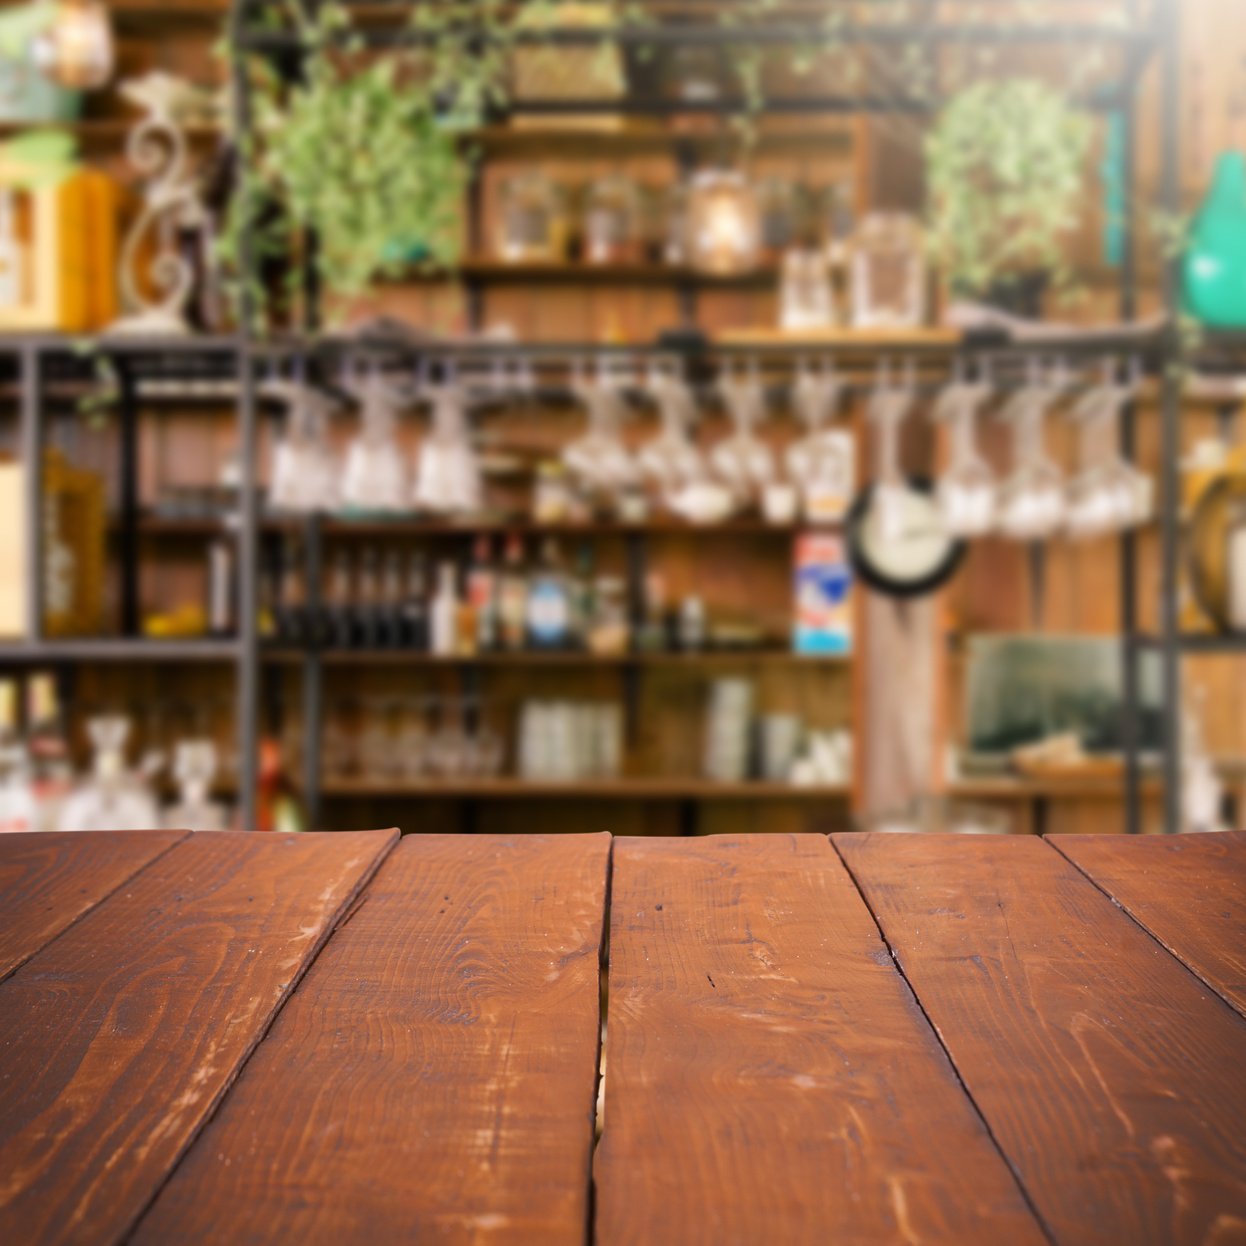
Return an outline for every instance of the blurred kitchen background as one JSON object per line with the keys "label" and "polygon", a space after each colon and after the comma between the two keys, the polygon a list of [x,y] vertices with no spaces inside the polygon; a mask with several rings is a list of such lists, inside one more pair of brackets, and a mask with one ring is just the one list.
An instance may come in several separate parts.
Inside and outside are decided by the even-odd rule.
{"label": "blurred kitchen background", "polygon": [[1211,830],[1239,824],[1246,770],[1246,27],[1231,0],[750,0],[309,4],[47,0],[0,7],[0,830],[177,827],[669,834],[870,828],[1012,833]]}

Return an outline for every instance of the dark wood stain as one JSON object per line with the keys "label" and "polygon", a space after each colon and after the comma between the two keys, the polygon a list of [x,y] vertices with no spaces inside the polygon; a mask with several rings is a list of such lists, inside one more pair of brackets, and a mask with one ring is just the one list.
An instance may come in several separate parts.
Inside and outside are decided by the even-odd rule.
{"label": "dark wood stain", "polygon": [[1246,1242],[1246,1023],[1048,844],[1028,838],[915,835],[843,835],[833,839],[882,925],[882,930],[977,1104],[1057,1242],[1082,1244],[1221,1243]]}
{"label": "dark wood stain", "polygon": [[1044,1236],[886,950],[853,882],[824,837],[763,835],[695,840],[617,840],[612,887],[604,1134],[597,1158],[597,1240],[602,1243],[958,1243],[1042,1243]]}
{"label": "dark wood stain", "polygon": [[580,1244],[586,1236],[599,1022],[599,967],[610,845],[608,835],[469,837],[407,836],[380,870],[347,924],[335,934],[214,1117],[141,1224],[134,1243],[386,1243],[402,1241]]}
{"label": "dark wood stain", "polygon": [[3,899],[3,920],[0,924],[0,977],[1,981],[74,922],[186,835],[184,831],[95,833],[91,834],[30,833],[0,835],[0,895]]}
{"label": "dark wood stain", "polygon": [[1242,1014],[1246,1016],[1246,831],[1221,834],[1149,836],[1133,840],[1115,836],[1055,836],[1048,840],[1187,966]]}
{"label": "dark wood stain", "polygon": [[268,836],[224,833],[189,836],[77,922],[0,985],[0,1243],[115,1242],[133,1225],[229,1084],[335,921],[395,839],[393,831],[352,835]]}

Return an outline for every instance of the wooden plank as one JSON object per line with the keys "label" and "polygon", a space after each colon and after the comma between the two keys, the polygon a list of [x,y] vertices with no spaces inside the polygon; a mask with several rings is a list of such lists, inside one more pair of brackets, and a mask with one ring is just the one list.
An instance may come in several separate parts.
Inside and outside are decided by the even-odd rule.
{"label": "wooden plank", "polygon": [[102,903],[0,985],[0,1243],[115,1242],[128,1231],[229,1085],[291,987],[395,838],[393,831],[350,835],[267,836],[223,833],[190,836]]}
{"label": "wooden plank", "polygon": [[978,836],[841,835],[833,837],[964,1082],[1057,1243],[1218,1243],[1246,1241],[1246,1023],[1113,904],[1054,849],[1041,840]]}
{"label": "wooden plank", "polygon": [[0,835],[0,981],[9,975],[74,922],[181,839],[186,832],[164,831],[93,834],[31,833]]}
{"label": "wooden plank", "polygon": [[1234,1008],[1246,1016],[1246,831],[1123,839],[1117,836],[1048,837],[1048,842],[1073,863]]}
{"label": "wooden plank", "polygon": [[760,835],[734,838],[616,841],[613,867],[604,1133],[596,1159],[599,1243],[819,1243],[855,1242],[1038,1243],[1045,1239],[888,953],[864,904],[824,836]]}
{"label": "wooden plank", "polygon": [[325,1243],[414,1241],[567,1244],[585,1241],[588,1209],[599,1025],[599,966],[610,842],[608,835],[528,836],[412,836],[405,839],[371,883],[363,903],[322,954],[223,1105],[141,1224],[134,1242]]}

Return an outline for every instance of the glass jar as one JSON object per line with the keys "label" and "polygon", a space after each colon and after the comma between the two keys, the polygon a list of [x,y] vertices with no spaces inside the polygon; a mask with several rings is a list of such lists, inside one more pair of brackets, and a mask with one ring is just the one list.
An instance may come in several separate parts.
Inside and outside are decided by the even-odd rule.
{"label": "glass jar", "polygon": [[704,272],[727,275],[751,270],[757,264],[760,242],[760,231],[757,199],[750,184],[741,173],[732,171],[704,171],[693,179],[689,190],[690,258],[693,266]]}
{"label": "glass jar", "polygon": [[542,172],[533,170],[515,174],[502,184],[497,245],[498,258],[508,262],[557,262],[566,258],[568,225],[565,195],[561,188]]}
{"label": "glass jar", "polygon": [[854,188],[848,179],[832,182],[822,193],[820,208],[821,222],[821,239],[829,262],[835,267],[846,263],[855,226]]}
{"label": "glass jar", "polygon": [[797,331],[832,327],[834,320],[833,299],[829,267],[824,253],[818,250],[795,248],[787,251],[783,258],[780,292],[780,325],[782,329]]}
{"label": "glass jar", "polygon": [[666,264],[677,266],[687,266],[691,257],[690,208],[689,190],[685,183],[679,182],[665,190],[662,207],[662,218],[659,232],[660,258]]}
{"label": "glass jar", "polygon": [[584,207],[584,260],[590,264],[621,264],[638,262],[642,246],[640,198],[638,187],[632,179],[620,174],[610,174],[596,180],[589,186]]}
{"label": "glass jar", "polygon": [[872,212],[864,218],[853,245],[851,263],[853,321],[854,327],[895,329],[920,326],[925,318],[925,293],[926,277],[919,224],[913,216],[900,212]]}
{"label": "glass jar", "polygon": [[756,192],[758,210],[761,259],[768,264],[778,263],[783,254],[796,243],[799,231],[798,199],[793,183],[781,177],[769,177],[759,182]]}
{"label": "glass jar", "polygon": [[629,641],[628,618],[624,583],[620,577],[599,577],[596,583],[593,614],[588,636],[588,648],[593,654],[603,656],[618,656],[627,652]]}

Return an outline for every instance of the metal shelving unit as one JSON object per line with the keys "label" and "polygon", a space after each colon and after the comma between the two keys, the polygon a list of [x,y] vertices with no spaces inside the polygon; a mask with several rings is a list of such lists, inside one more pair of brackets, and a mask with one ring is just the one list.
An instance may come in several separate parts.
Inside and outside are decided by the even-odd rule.
{"label": "metal shelving unit", "polygon": [[[317,802],[323,664],[338,659],[311,648],[296,655],[266,652],[258,634],[259,547],[270,522],[261,514],[257,481],[258,382],[272,361],[297,357],[329,368],[344,351],[469,364],[526,355],[538,365],[609,353],[631,356],[677,353],[667,344],[602,346],[592,342],[423,346],[317,338],[312,308],[309,336],[259,341],[245,303],[237,335],[173,340],[104,339],[97,345],[114,359],[121,381],[122,510],[116,525],[123,555],[122,611],[124,636],[116,640],[59,641],[43,637],[39,576],[29,599],[25,642],[0,646],[0,662],[217,661],[232,664],[236,675],[240,805],[243,824],[255,818],[261,668],[267,662],[301,662],[307,763],[312,812]],[[138,636],[136,554],[140,534],[178,536],[178,521],[149,520],[138,512],[135,430],[140,408],[160,386],[190,380],[228,387],[237,411],[241,502],[232,528],[238,539],[238,636],[226,641],[157,641]],[[1122,26],[954,25],[937,21],[937,0],[926,22],[828,27],[794,19],[726,28],[679,25],[622,28],[611,35],[626,46],[686,45],[819,46],[835,42],[900,47],[963,44],[1082,44],[1093,39],[1120,50],[1119,80],[1081,101],[1088,109],[1122,114],[1130,152],[1140,73],[1154,55],[1161,56],[1164,77],[1163,200],[1170,209],[1178,202],[1177,0],[1156,0],[1149,16]],[[765,365],[825,347],[851,367],[892,353],[943,369],[963,350],[990,351],[1003,362],[1035,352],[1085,358],[1120,352],[1162,363],[1172,343],[1141,342],[1131,335],[1044,341],[1026,346],[995,339],[957,341],[935,333],[898,338],[843,335],[833,343],[724,342],[700,347],[711,357],[753,356]],[[46,336],[7,338],[0,349],[19,358],[21,458],[28,464],[41,463],[43,401],[49,385],[83,372],[76,341]],[[1179,705],[1178,636],[1176,613],[1176,450],[1179,412],[1176,384],[1169,376],[1164,382],[1164,574],[1172,605],[1154,642],[1165,654],[1165,685],[1170,707]],[[603,111],[660,118],[687,113],[731,114],[745,108],[744,100],[683,101],[630,95],[625,101],[525,100],[511,112],[551,116]],[[864,94],[768,100],[764,112],[795,117],[904,111],[929,114],[939,101]],[[264,54],[284,74],[296,73],[300,50],[296,35],[255,25],[256,0],[234,0],[228,34],[234,50]],[[747,793],[682,782],[624,780],[610,789],[633,799],[811,798],[835,793],[749,783]],[[1138,635],[1133,598],[1135,548],[1128,537],[1122,551],[1127,703],[1137,707],[1134,655],[1153,641]],[[396,23],[397,6],[357,5],[364,41],[375,46],[426,37]],[[593,525],[588,530],[625,537],[632,577],[643,576],[646,537],[675,531],[707,536],[715,530],[665,524],[630,527]],[[39,471],[31,471],[26,505],[28,566],[41,567]],[[1179,741],[1170,723],[1164,790],[1169,829],[1175,829]],[[1121,306],[1125,320],[1136,311],[1132,220],[1127,218]],[[519,39],[573,45],[600,44],[602,30],[526,31]],[[490,124],[480,148],[485,156],[532,144],[531,137]],[[233,81],[233,129],[245,134],[252,122],[247,76],[238,68]],[[314,521],[307,526],[308,571],[318,573],[321,535],[351,531],[350,522]],[[1137,743],[1127,732],[1130,829],[1137,829]],[[430,534],[497,530],[487,524],[398,525],[391,531]],[[664,135],[685,163],[709,146],[703,136]],[[169,20],[211,21],[220,9],[197,2],[169,10]],[[685,313],[695,311],[696,282],[676,273],[660,277],[678,284]],[[155,6],[115,5],[122,26],[158,14]],[[479,317],[482,282],[495,274],[466,273],[472,306]],[[541,794],[515,781],[489,789],[507,798]],[[714,662],[773,661],[776,655],[711,655]],[[244,269],[253,267],[253,240],[243,236],[240,255]],[[749,520],[721,531],[780,532]],[[479,237],[479,195],[471,195],[472,237]],[[567,795],[604,795],[604,785],[578,785]],[[620,660],[631,679],[648,658]],[[1126,448],[1133,452],[1132,420],[1126,420]],[[1135,170],[1127,160],[1127,190],[1132,191]],[[196,521],[183,522],[185,536],[196,530]],[[559,526],[553,532],[579,533],[579,527]]]}

